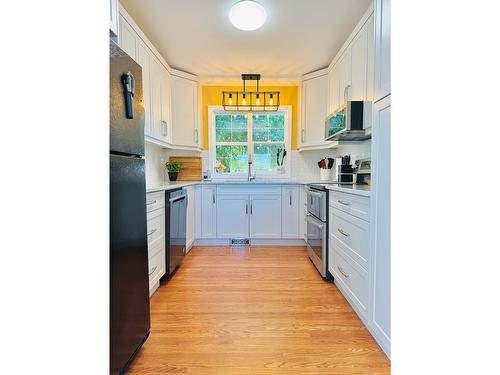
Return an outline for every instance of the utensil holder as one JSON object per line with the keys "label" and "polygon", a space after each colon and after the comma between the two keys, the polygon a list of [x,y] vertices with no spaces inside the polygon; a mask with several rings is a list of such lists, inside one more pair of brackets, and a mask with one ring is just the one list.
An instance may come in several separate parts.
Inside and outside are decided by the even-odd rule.
{"label": "utensil holder", "polygon": [[332,169],[326,169],[320,168],[320,180],[323,181],[331,181],[333,177],[332,173]]}

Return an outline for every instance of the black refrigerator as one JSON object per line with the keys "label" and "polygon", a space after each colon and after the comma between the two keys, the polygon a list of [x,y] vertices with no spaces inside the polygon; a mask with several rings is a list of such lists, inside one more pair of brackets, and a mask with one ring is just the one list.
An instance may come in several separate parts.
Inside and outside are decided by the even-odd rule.
{"label": "black refrigerator", "polygon": [[145,165],[144,154],[144,111],[142,79],[142,68],[116,45],[110,41],[110,224],[110,374],[123,374],[135,355],[150,334],[150,318],[146,210]]}

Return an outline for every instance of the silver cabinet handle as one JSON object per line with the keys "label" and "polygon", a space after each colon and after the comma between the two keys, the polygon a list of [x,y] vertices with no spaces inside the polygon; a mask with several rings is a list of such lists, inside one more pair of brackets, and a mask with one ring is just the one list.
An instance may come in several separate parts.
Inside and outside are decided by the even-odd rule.
{"label": "silver cabinet handle", "polygon": [[194,131],[195,139],[196,144],[198,141],[198,129],[195,129]]}
{"label": "silver cabinet handle", "polygon": [[151,231],[152,232],[147,233],[147,236],[149,236],[156,232],[157,230],[157,228],[156,228]]}
{"label": "silver cabinet handle", "polygon": [[246,201],[246,214],[248,214],[248,201]]}
{"label": "silver cabinet handle", "polygon": [[157,202],[155,201],[157,200],[152,200],[154,201],[148,202],[147,201],[146,205],[151,205]]}
{"label": "silver cabinet handle", "polygon": [[292,192],[290,189],[289,196],[289,205],[292,206]]}
{"label": "silver cabinet handle", "polygon": [[346,205],[347,206],[351,204],[350,202],[346,202],[341,200],[337,200],[339,201],[337,202],[343,205]]}
{"label": "silver cabinet handle", "polygon": [[347,105],[348,97],[348,91],[350,87],[350,85],[347,85],[344,90],[344,101]]}
{"label": "silver cabinet handle", "polygon": [[250,200],[250,213],[252,216],[253,212],[253,206],[252,208],[253,204],[253,202],[254,201]]}
{"label": "silver cabinet handle", "polygon": [[164,120],[161,121],[163,125],[162,128],[163,132],[162,130],[162,135],[167,136],[168,132],[167,122]]}
{"label": "silver cabinet handle", "polygon": [[337,268],[342,275],[347,278],[349,278],[349,274],[345,273],[345,272],[341,266],[337,266]]}
{"label": "silver cabinet handle", "polygon": [[301,141],[304,142],[305,142],[305,129],[301,129]]}
{"label": "silver cabinet handle", "polygon": [[154,266],[150,272],[149,271],[149,276],[150,276],[156,271],[157,267],[158,266]]}
{"label": "silver cabinet handle", "polygon": [[347,237],[348,237],[351,235],[340,228],[336,229],[338,230],[338,232]]}
{"label": "silver cabinet handle", "polygon": [[217,203],[216,202],[215,197],[215,192],[213,189],[212,196],[213,204]]}

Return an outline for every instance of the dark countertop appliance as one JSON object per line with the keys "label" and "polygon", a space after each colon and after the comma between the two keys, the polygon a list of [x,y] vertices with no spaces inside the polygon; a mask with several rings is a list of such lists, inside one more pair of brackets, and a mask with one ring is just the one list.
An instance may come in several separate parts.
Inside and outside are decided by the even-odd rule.
{"label": "dark countertop appliance", "polygon": [[146,207],[145,165],[144,154],[144,111],[141,67],[114,43],[110,41],[110,285],[110,375],[123,374],[134,357],[150,334],[150,319]]}

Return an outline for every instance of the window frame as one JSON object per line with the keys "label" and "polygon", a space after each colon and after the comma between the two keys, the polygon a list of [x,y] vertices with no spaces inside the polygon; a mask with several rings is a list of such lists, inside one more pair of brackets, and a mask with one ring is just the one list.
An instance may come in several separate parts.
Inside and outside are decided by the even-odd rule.
{"label": "window frame", "polygon": [[[292,105],[281,105],[278,111],[246,112],[248,128],[248,142],[218,142],[218,144],[233,145],[244,145],[248,146],[248,155],[253,158],[254,150],[254,144],[257,143],[271,144],[280,142],[254,142],[252,139],[252,115],[257,114],[264,114],[283,113],[285,117],[284,121],[285,125],[284,130],[285,149],[288,151],[283,166],[286,172],[279,174],[277,170],[271,171],[267,171],[257,170],[255,173],[256,177],[271,177],[290,178],[290,172],[291,144],[292,122]],[[233,111],[225,111],[222,106],[208,106],[209,134],[209,166],[212,179],[219,179],[226,180],[246,178],[248,172],[230,173],[220,173],[215,172],[216,154],[216,141],[215,128],[216,122],[214,117],[218,114],[227,114],[231,115],[237,113]],[[252,172],[256,171],[252,167]],[[240,114],[243,112],[237,112]]]}

